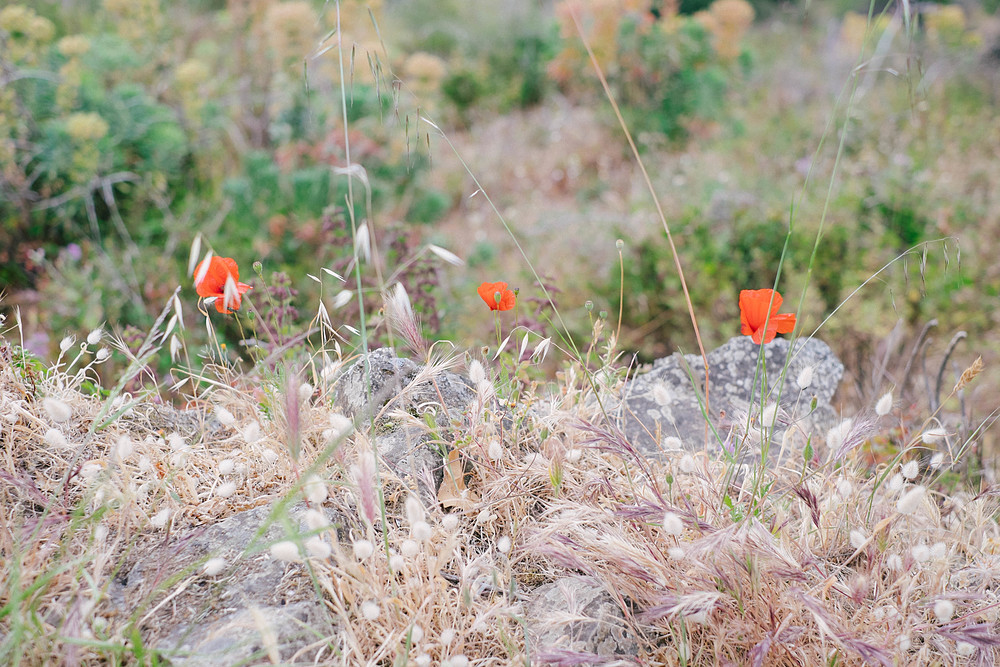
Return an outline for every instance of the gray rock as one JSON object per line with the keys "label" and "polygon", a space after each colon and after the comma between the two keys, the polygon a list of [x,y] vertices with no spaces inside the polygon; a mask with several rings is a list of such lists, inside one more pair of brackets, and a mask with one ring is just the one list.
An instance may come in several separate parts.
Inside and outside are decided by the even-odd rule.
{"label": "gray rock", "polygon": [[301,648],[331,634],[335,630],[322,614],[322,606],[312,602],[299,602],[281,606],[274,606],[239,609],[207,624],[190,624],[173,633],[165,643],[173,647],[166,654],[172,665],[188,667],[211,667],[222,665],[270,663],[270,651],[276,651],[276,658],[283,664],[313,664],[308,654],[293,660],[293,655]]}
{"label": "gray rock", "polygon": [[[622,610],[595,578],[575,574],[541,586],[530,593],[525,606],[528,639],[534,665],[536,660],[543,664],[558,661],[559,657],[572,653],[579,660],[587,654],[595,656],[595,661],[603,665],[613,664],[628,665],[637,664],[634,659],[638,651],[638,643],[625,620]],[[621,662],[608,662],[618,657]]]}
{"label": "gray rock", "polygon": [[[334,633],[324,606],[308,584],[308,576],[287,578],[289,570],[302,567],[271,559],[267,546],[288,536],[288,531],[279,519],[264,528],[273,508],[262,506],[230,516],[218,523],[181,532],[137,547],[126,576],[111,585],[108,596],[121,612],[131,613],[138,608],[154,609],[169,594],[170,604],[150,614],[143,624],[146,641],[175,665],[194,666],[243,663],[267,648],[276,649],[284,661],[302,646],[316,640],[316,632]],[[210,578],[196,566],[208,556],[225,558],[228,564],[223,572]],[[290,506],[288,515],[293,522],[292,530],[309,531],[302,521],[305,505]],[[327,517],[335,528],[344,528],[344,518],[327,510]]]}
{"label": "gray rock", "polygon": [[[459,417],[475,396],[475,391],[468,379],[451,372],[441,372],[426,380],[410,386],[424,368],[409,359],[397,357],[392,347],[378,348],[357,361],[337,379],[334,394],[334,405],[348,416],[368,419],[392,401],[396,404],[392,406],[422,412],[429,406],[443,407],[451,418]],[[366,377],[366,369],[370,374],[370,389]]]}
{"label": "gray rock", "polygon": [[[735,442],[741,453],[752,458],[759,456],[761,440],[769,441],[771,456],[777,454],[783,442],[801,450],[810,434],[813,443],[822,442],[826,432],[838,419],[830,403],[843,374],[844,366],[825,343],[814,338],[797,340],[784,379],[781,374],[790,348],[788,339],[776,339],[764,346],[767,387],[763,405],[778,403],[778,420],[773,435],[762,434],[757,421],[746,434],[747,414],[760,412],[762,377],[755,378],[760,347],[747,336],[741,336],[708,353],[710,372],[710,420],[723,440],[729,439],[728,448]],[[684,449],[701,451],[705,443],[705,419],[698,395],[704,400],[704,364],[700,355],[675,355],[655,361],[651,371],[626,383],[621,408],[620,425],[630,442],[646,455],[655,455],[672,445],[665,439],[675,437]],[[798,387],[797,380],[805,367],[812,367],[812,382],[805,388]],[[715,454],[720,448],[719,440],[709,433],[709,449]],[[777,386],[783,386],[779,400]]]}
{"label": "gray rock", "polygon": [[[455,427],[460,428],[464,413],[477,394],[464,376],[447,371],[436,373],[424,381],[416,381],[424,368],[408,359],[396,357],[393,348],[378,348],[357,361],[337,379],[334,394],[334,405],[349,416],[361,418],[360,428],[364,428],[369,418],[399,408],[420,416],[433,411],[435,427],[446,432]],[[418,492],[428,506],[436,505],[437,490],[443,478],[444,453],[423,428],[393,422],[386,416],[374,423],[374,443],[383,459],[392,471]],[[370,373],[370,392],[365,374]]]}

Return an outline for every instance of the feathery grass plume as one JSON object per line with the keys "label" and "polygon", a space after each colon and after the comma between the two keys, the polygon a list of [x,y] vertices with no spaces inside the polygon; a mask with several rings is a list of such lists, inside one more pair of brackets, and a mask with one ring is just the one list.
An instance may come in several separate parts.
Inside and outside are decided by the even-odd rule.
{"label": "feathery grass plume", "polygon": [[364,447],[362,443],[366,442],[366,438],[358,437],[359,447],[358,460],[356,464],[351,467],[351,472],[358,496],[358,506],[361,516],[369,525],[373,527],[378,525],[379,514],[377,496],[375,485],[375,467],[377,463],[370,447]]}
{"label": "feathery grass plume", "polygon": [[893,404],[893,395],[891,391],[889,391],[882,395],[876,404],[875,410],[876,414],[880,417],[886,416],[892,410]]}
{"label": "feathery grass plume", "polygon": [[383,296],[386,317],[393,332],[398,333],[404,340],[408,348],[418,357],[422,358],[428,353],[428,346],[422,335],[421,326],[414,312],[408,295],[404,286],[400,283],[396,283]]}

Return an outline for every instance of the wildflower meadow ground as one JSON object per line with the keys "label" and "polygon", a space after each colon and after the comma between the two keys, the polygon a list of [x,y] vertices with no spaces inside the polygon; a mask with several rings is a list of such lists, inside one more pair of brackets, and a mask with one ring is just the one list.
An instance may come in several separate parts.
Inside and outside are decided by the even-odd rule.
{"label": "wildflower meadow ground", "polygon": [[[0,191],[12,241],[0,262],[12,289],[0,299],[0,395],[0,660],[3,664],[636,665],[990,665],[1000,659],[1000,531],[990,430],[999,412],[989,366],[996,356],[983,294],[970,300],[950,234],[993,204],[988,163],[967,179],[961,202],[928,183],[924,194],[909,190],[917,158],[931,171],[936,140],[951,149],[950,124],[927,105],[948,72],[987,85],[975,65],[958,61],[987,38],[957,5],[785,16],[769,3],[719,0],[694,13],[674,2],[654,12],[636,2],[558,2],[546,16],[509,10],[496,25],[459,7],[295,0],[180,12],[174,22],[161,2],[105,0],[97,17],[58,3],[0,8]],[[814,134],[804,130],[810,97],[753,88],[754,44],[774,71],[790,65],[767,47],[791,27],[832,42],[801,51],[846,77]],[[653,360],[680,350],[690,383],[650,390],[663,413],[680,391],[696,398],[705,425],[696,433],[647,432],[655,451],[645,452],[624,430],[629,392]],[[753,388],[738,414],[720,414],[708,353],[734,336],[754,350],[741,368]],[[819,366],[792,369],[797,342],[826,339],[850,369],[830,417],[818,418]],[[761,178],[778,162],[788,167],[755,196],[725,188],[736,169]],[[887,70],[921,85],[884,95],[904,111],[868,111]],[[732,102],[761,94],[781,114],[755,125]],[[954,113],[996,119],[983,99],[967,92]],[[766,352],[790,340],[779,374],[768,370]],[[625,211],[607,230],[597,212]],[[472,38],[456,28],[466,24],[497,39]],[[941,64],[921,78],[918,55]],[[900,133],[878,135],[883,112]],[[680,195],[705,199],[685,214]],[[527,161],[521,141],[545,148]],[[544,213],[549,226],[521,224]]]}

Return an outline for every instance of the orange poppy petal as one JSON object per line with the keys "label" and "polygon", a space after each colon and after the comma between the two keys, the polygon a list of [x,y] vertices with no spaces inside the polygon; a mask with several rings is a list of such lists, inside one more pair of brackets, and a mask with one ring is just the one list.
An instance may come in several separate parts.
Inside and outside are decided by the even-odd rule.
{"label": "orange poppy petal", "polygon": [[794,330],[796,320],[794,314],[778,314],[777,312],[783,300],[780,294],[769,288],[759,290],[742,290],[740,294],[739,303],[741,315],[741,334],[750,335],[755,344],[770,343],[777,333],[789,333]]}
{"label": "orange poppy petal", "polygon": [[502,296],[500,301],[497,305],[497,310],[505,311],[513,309],[516,302],[516,295],[512,290],[508,289],[501,292]]}
{"label": "orange poppy petal", "polygon": [[776,327],[776,331],[783,334],[790,333],[794,330],[796,323],[796,316],[792,313],[787,313],[785,314],[781,314],[771,315],[770,324],[772,324]]}
{"label": "orange poppy petal", "polygon": [[[479,287],[477,291],[482,298],[493,311],[499,309],[504,310],[510,308],[498,308],[498,306],[503,304],[508,290],[507,282],[500,282],[483,282]],[[496,297],[497,292],[501,294],[499,305]]]}

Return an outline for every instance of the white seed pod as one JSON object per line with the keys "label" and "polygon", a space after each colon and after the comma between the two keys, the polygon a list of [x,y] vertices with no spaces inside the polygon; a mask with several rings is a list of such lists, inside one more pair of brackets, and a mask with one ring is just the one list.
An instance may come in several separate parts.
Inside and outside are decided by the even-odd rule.
{"label": "white seed pod", "polygon": [[892,410],[893,404],[893,393],[890,391],[882,395],[876,404],[875,410],[877,415],[880,417],[887,415]]}
{"label": "white seed pod", "polygon": [[299,562],[301,559],[297,545],[291,541],[281,541],[274,544],[270,548],[270,554],[275,560],[279,560],[287,562]]}
{"label": "white seed pod", "polygon": [[684,526],[681,518],[676,513],[668,511],[664,515],[662,521],[662,527],[665,534],[673,536],[680,535],[683,531]]}
{"label": "white seed pod", "polygon": [[203,566],[203,572],[208,576],[216,576],[224,570],[228,562],[223,558],[217,557],[215,558],[210,558]]}
{"label": "white seed pod", "polygon": [[70,420],[72,416],[72,409],[68,404],[63,401],[53,397],[47,397],[42,402],[43,408],[51,420],[56,423],[64,423]]}
{"label": "white seed pod", "polygon": [[915,486],[900,497],[897,503],[897,511],[902,514],[909,515],[914,513],[922,503],[926,494],[926,489],[922,486]]}

